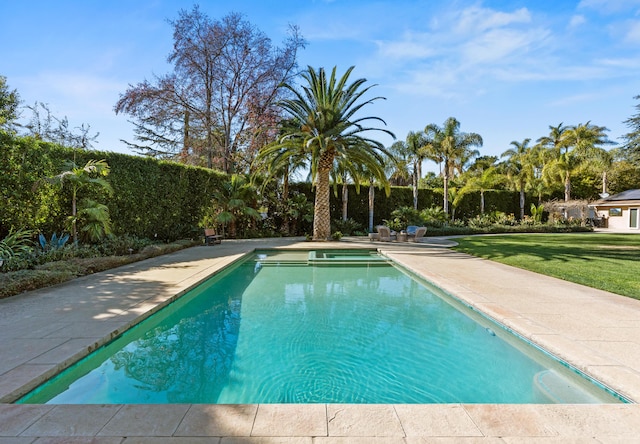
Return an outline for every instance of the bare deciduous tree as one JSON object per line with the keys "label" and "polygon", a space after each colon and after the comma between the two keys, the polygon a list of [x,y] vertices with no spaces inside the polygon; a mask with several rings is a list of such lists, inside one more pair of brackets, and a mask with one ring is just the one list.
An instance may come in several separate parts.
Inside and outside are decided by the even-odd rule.
{"label": "bare deciduous tree", "polygon": [[129,143],[133,148],[154,156],[189,158],[201,157],[209,168],[216,166],[229,173],[247,168],[258,148],[275,137],[278,114],[274,105],[284,91],[280,85],[291,80],[295,74],[297,51],[305,45],[296,27],[292,26],[282,48],[273,46],[270,39],[240,14],[232,13],[219,20],[211,20],[195,6],[191,11],[181,11],[177,20],[170,22],[174,29],[174,47],[167,60],[174,65],[172,74],[156,78],[153,84],[147,81],[131,86],[120,98],[115,107],[116,113],[126,113],[133,117],[138,144]]}

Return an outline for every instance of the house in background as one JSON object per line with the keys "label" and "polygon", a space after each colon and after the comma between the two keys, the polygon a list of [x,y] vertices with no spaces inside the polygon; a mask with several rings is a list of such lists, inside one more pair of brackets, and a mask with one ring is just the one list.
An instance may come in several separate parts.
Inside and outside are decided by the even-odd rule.
{"label": "house in background", "polygon": [[634,230],[638,230],[640,226],[639,214],[640,210],[640,189],[635,189],[626,191],[610,196],[606,197],[589,205],[595,212],[597,218],[601,218],[606,222],[603,226],[610,229]]}

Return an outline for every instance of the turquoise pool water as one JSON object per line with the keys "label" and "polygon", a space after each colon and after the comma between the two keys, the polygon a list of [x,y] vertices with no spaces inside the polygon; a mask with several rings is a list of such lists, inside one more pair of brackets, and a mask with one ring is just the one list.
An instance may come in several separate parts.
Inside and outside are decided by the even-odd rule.
{"label": "turquoise pool water", "polygon": [[414,277],[375,252],[317,251],[260,251],[246,260],[217,275],[20,400],[21,403],[425,403],[561,403],[621,402],[618,398],[444,294],[436,288]]}

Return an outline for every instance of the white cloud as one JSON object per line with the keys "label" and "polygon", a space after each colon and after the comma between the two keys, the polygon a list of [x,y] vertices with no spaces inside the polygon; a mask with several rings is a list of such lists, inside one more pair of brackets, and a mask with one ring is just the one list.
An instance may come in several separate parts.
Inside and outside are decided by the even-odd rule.
{"label": "white cloud", "polygon": [[531,20],[531,15],[527,8],[522,8],[511,13],[507,13],[473,6],[463,10],[458,18],[454,31],[463,34],[476,33],[503,27],[515,24],[529,23]]}
{"label": "white cloud", "polygon": [[637,20],[633,21],[629,20],[626,24],[626,31],[624,39],[627,43],[636,44],[640,44],[640,21]]}
{"label": "white cloud", "polygon": [[436,45],[429,43],[430,38],[428,34],[417,35],[413,33],[408,33],[401,40],[395,41],[384,41],[380,40],[376,41],[379,56],[383,58],[390,58],[396,60],[400,59],[405,60],[422,59],[433,56],[437,54]]}
{"label": "white cloud", "polygon": [[613,14],[632,10],[640,6],[640,0],[581,0],[578,5],[578,9],[589,9],[594,10],[602,14]]}
{"label": "white cloud", "polygon": [[586,18],[582,15],[575,15],[571,17],[569,24],[570,29],[571,28],[576,28],[586,23]]}
{"label": "white cloud", "polygon": [[521,78],[536,61],[532,61],[549,43],[551,32],[539,24],[532,24],[532,15],[525,7],[510,13],[472,6],[462,10],[450,10],[438,16],[438,20],[430,22],[426,30],[404,32],[398,40],[377,41],[378,53],[370,65],[378,64],[383,66],[391,60],[396,66],[402,66],[402,75],[385,79],[385,83],[391,83],[399,91],[451,99],[478,95],[487,89],[481,85],[483,81],[495,79],[503,71],[524,72],[514,77]]}
{"label": "white cloud", "polygon": [[528,31],[524,31],[512,29],[495,29],[478,36],[464,44],[462,50],[465,60],[471,64],[486,63],[510,63],[509,57],[514,56],[518,58],[526,54],[532,47],[537,45],[544,41],[548,36],[549,32],[543,29],[533,29]]}

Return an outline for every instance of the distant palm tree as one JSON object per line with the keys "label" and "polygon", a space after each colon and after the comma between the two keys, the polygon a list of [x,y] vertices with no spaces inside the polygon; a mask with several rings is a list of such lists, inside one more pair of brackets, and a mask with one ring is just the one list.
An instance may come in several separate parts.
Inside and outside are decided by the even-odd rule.
{"label": "distant palm tree", "polygon": [[469,161],[471,157],[478,155],[478,151],[470,149],[475,146],[482,146],[483,142],[482,137],[476,133],[465,133],[460,131],[460,122],[451,116],[444,123],[443,127],[433,124],[427,125],[424,131],[425,137],[425,151],[426,157],[442,165],[441,173],[443,177],[444,189],[444,199],[443,206],[444,212],[448,214],[448,183],[450,178],[454,175],[456,170],[461,172],[465,163]]}
{"label": "distant palm tree", "polygon": [[485,214],[485,204],[484,193],[491,190],[501,182],[502,178],[495,166],[492,166],[477,174],[467,177],[464,186],[456,193],[456,197],[458,200],[457,204],[465,193],[480,191],[480,210],[481,214]]}
{"label": "distant palm tree", "polygon": [[422,174],[422,163],[427,155],[427,141],[423,132],[414,132],[412,131],[407,134],[405,145],[410,155],[412,168],[412,174],[413,208],[417,210],[418,202],[418,184]]}
{"label": "distant palm tree", "polygon": [[534,172],[529,143],[531,139],[527,138],[521,142],[513,141],[510,144],[514,147],[502,153],[501,157],[507,157],[505,164],[505,169],[509,180],[519,192],[520,220],[524,219],[525,203],[525,189],[531,182],[534,176]]}
{"label": "distant palm tree", "polygon": [[606,181],[605,175],[608,162],[608,154],[600,145],[614,144],[607,137],[605,133],[609,129],[594,125],[588,123],[564,128],[561,123],[558,127],[550,127],[552,131],[549,137],[542,138],[538,141],[548,148],[552,154],[552,159],[544,166],[545,177],[551,181],[558,180],[562,182],[564,187],[564,197],[565,203],[571,199],[571,178],[579,171],[589,163],[597,162],[602,165],[603,173],[603,180]]}
{"label": "distant palm tree", "polygon": [[411,181],[411,174],[410,169],[411,163],[410,154],[404,141],[395,141],[388,149],[392,156],[387,158],[386,161],[385,170],[390,183],[395,186],[407,186]]}
{"label": "distant palm tree", "polygon": [[261,149],[262,156],[268,156],[270,152],[278,151],[282,157],[305,156],[310,160],[311,176],[316,188],[316,194],[314,207],[313,240],[330,240],[330,176],[335,160],[339,159],[346,169],[355,171],[363,165],[380,182],[387,182],[384,170],[384,156],[389,154],[381,142],[365,137],[361,134],[368,131],[381,131],[395,137],[391,132],[385,129],[362,126],[365,122],[373,120],[385,123],[382,119],[375,117],[355,117],[357,111],[383,97],[376,97],[366,100],[360,100],[373,86],[363,87],[367,79],[359,79],[350,84],[346,84],[354,67],[349,68],[343,76],[338,79],[335,66],[329,77],[323,67],[317,71],[310,67],[301,75],[306,82],[300,91],[290,84],[283,85],[292,93],[293,98],[282,101],[280,105],[297,124],[291,127],[275,143]]}
{"label": "distant palm tree", "polygon": [[570,128],[564,126],[562,122],[555,127],[550,125],[549,128],[550,132],[548,136],[544,136],[538,139],[537,143],[541,146],[552,151],[554,153],[554,157],[557,157],[568,149],[567,136],[566,132]]}

